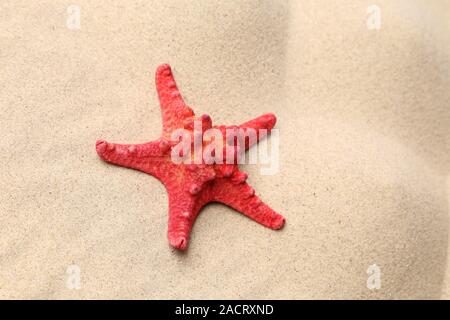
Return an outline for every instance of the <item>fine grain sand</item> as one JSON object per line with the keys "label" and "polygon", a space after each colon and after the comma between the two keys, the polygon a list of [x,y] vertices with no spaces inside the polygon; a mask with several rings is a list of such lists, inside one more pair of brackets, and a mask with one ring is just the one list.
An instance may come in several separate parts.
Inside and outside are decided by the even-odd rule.
{"label": "fine grain sand", "polygon": [[[386,299],[409,298],[450,298],[450,268],[446,265],[448,256],[450,148],[450,1],[377,0],[382,20],[380,31],[367,29],[367,8],[373,1],[330,0],[268,1],[119,1],[1,0],[0,7],[0,134],[2,145],[0,156],[0,298],[48,299],[107,298],[179,299],[184,298],[273,298],[363,298]],[[207,206],[196,220],[187,253],[179,253],[169,247],[167,239],[167,194],[158,180],[136,171],[109,165],[99,160],[94,148],[97,139],[128,143],[140,143],[158,138],[161,128],[159,105],[154,85],[154,71],[160,63],[170,63],[185,100],[198,114],[209,113],[216,124],[237,124],[269,111],[277,114],[280,133],[280,170],[276,175],[262,176],[258,165],[242,165],[259,196],[288,220],[282,232],[267,229],[219,203]],[[381,270],[381,289],[368,290],[366,269],[375,263]],[[69,4],[81,7],[81,28],[73,31],[66,26]]]}

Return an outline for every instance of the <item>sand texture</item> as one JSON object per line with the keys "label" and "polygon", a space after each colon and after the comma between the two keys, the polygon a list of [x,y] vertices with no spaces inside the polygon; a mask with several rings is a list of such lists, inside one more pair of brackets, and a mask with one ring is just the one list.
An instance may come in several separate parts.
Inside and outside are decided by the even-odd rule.
{"label": "sand texture", "polygon": [[[235,299],[368,298],[373,299],[450,298],[450,270],[448,262],[450,143],[450,0],[377,0],[382,22],[379,31],[367,28],[367,9],[374,1],[339,0],[175,1],[1,0],[0,5],[0,134],[2,145],[0,156],[0,298],[49,299],[183,299]],[[259,196],[288,220],[282,231],[268,230],[224,205],[214,204],[205,207],[194,225],[189,250],[183,255],[169,247],[167,239],[167,195],[162,184],[146,174],[101,162],[95,151],[95,140],[102,139],[120,143],[140,143],[158,138],[161,131],[161,118],[153,73],[160,63],[170,63],[185,101],[199,114],[210,114],[215,124],[239,124],[269,111],[277,114],[280,137],[280,171],[274,175],[260,175],[260,165],[242,165]],[[381,272],[381,289],[369,289],[367,269],[375,263]],[[80,7],[80,29],[68,27],[69,5]]]}

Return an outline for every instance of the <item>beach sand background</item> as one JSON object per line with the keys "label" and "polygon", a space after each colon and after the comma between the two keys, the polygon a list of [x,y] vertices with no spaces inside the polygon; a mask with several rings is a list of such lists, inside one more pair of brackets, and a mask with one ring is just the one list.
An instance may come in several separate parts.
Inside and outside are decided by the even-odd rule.
{"label": "beach sand background", "polygon": [[[238,299],[363,298],[386,299],[409,298],[450,298],[450,270],[448,263],[450,140],[450,1],[376,0],[382,18],[380,31],[367,29],[369,1],[237,1],[48,1],[3,0],[0,4],[0,131],[2,150],[0,154],[0,298],[51,299],[105,298],[146,299]],[[261,165],[242,165],[250,175],[249,181],[263,200],[288,219],[282,231],[268,230],[229,208],[219,204],[207,205],[195,223],[187,253],[179,253],[169,247],[167,239],[167,194],[158,180],[136,171],[109,165],[99,160],[94,148],[96,139],[128,143],[140,143],[158,138],[161,128],[159,105],[154,83],[154,71],[160,63],[171,63],[182,95],[198,114],[209,113],[216,124],[237,124],[270,111],[277,115],[280,134],[280,171],[273,176],[260,175]],[[375,263],[381,270],[381,289],[367,288],[368,268]],[[80,7],[80,29],[70,29],[67,24],[69,5]]]}

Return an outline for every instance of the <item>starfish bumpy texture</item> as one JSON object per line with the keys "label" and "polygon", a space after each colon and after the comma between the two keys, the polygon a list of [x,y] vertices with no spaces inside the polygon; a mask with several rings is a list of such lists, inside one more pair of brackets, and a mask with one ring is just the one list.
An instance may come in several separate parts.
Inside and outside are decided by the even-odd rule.
{"label": "starfish bumpy texture", "polygon": [[[186,249],[193,224],[202,207],[211,202],[220,202],[233,208],[259,223],[273,229],[279,229],[283,227],[285,219],[260,200],[251,186],[246,183],[247,174],[238,169],[237,155],[240,150],[227,140],[224,144],[228,147],[222,151],[227,154],[235,152],[231,163],[208,163],[203,160],[198,164],[175,163],[170,157],[176,142],[170,139],[175,130],[183,128],[194,134],[193,121],[201,121],[203,131],[214,127],[224,133],[228,129],[256,130],[265,129],[269,132],[274,126],[277,118],[272,114],[266,114],[237,126],[212,126],[211,118],[207,115],[196,117],[192,109],[185,104],[179,92],[169,65],[165,64],[158,67],[156,74],[156,86],[160,101],[163,125],[162,136],[157,140],[141,144],[115,144],[100,140],[96,142],[96,150],[101,159],[113,164],[142,171],[155,177],[163,183],[168,193],[169,205],[168,230],[168,237],[170,245],[181,250]],[[246,151],[265,135],[259,133],[254,141],[246,140],[245,145]],[[208,144],[202,137],[201,143]]]}

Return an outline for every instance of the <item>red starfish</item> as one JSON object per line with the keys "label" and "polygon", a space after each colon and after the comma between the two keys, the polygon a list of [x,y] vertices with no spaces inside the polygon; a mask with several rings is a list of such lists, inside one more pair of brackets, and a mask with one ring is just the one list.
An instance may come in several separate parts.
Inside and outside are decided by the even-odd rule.
{"label": "red starfish", "polygon": [[[284,217],[278,214],[260,200],[253,188],[246,183],[247,174],[238,170],[236,154],[240,152],[238,147],[230,147],[227,141],[227,149],[223,148],[223,152],[234,152],[234,161],[230,164],[206,163],[202,160],[200,164],[175,163],[171,157],[175,141],[171,140],[172,133],[179,128],[184,128],[193,134],[193,120],[199,120],[202,124],[202,130],[214,128],[224,132],[228,129],[256,130],[263,129],[270,131],[276,123],[276,117],[272,114],[266,114],[255,119],[244,123],[239,126],[212,126],[211,119],[207,114],[195,119],[193,110],[185,104],[178,90],[169,65],[165,64],[158,67],[156,74],[156,84],[161,106],[163,125],[162,137],[157,140],[142,144],[115,144],[100,140],[96,142],[96,149],[99,156],[105,161],[118,165],[142,171],[159,179],[165,186],[168,193],[169,203],[168,235],[169,243],[174,247],[182,250],[186,249],[191,229],[196,218],[202,207],[210,202],[221,202],[231,207],[263,225],[273,229],[279,229],[283,227],[285,221]],[[245,140],[245,147],[246,151],[265,135],[259,131],[255,140]]]}

